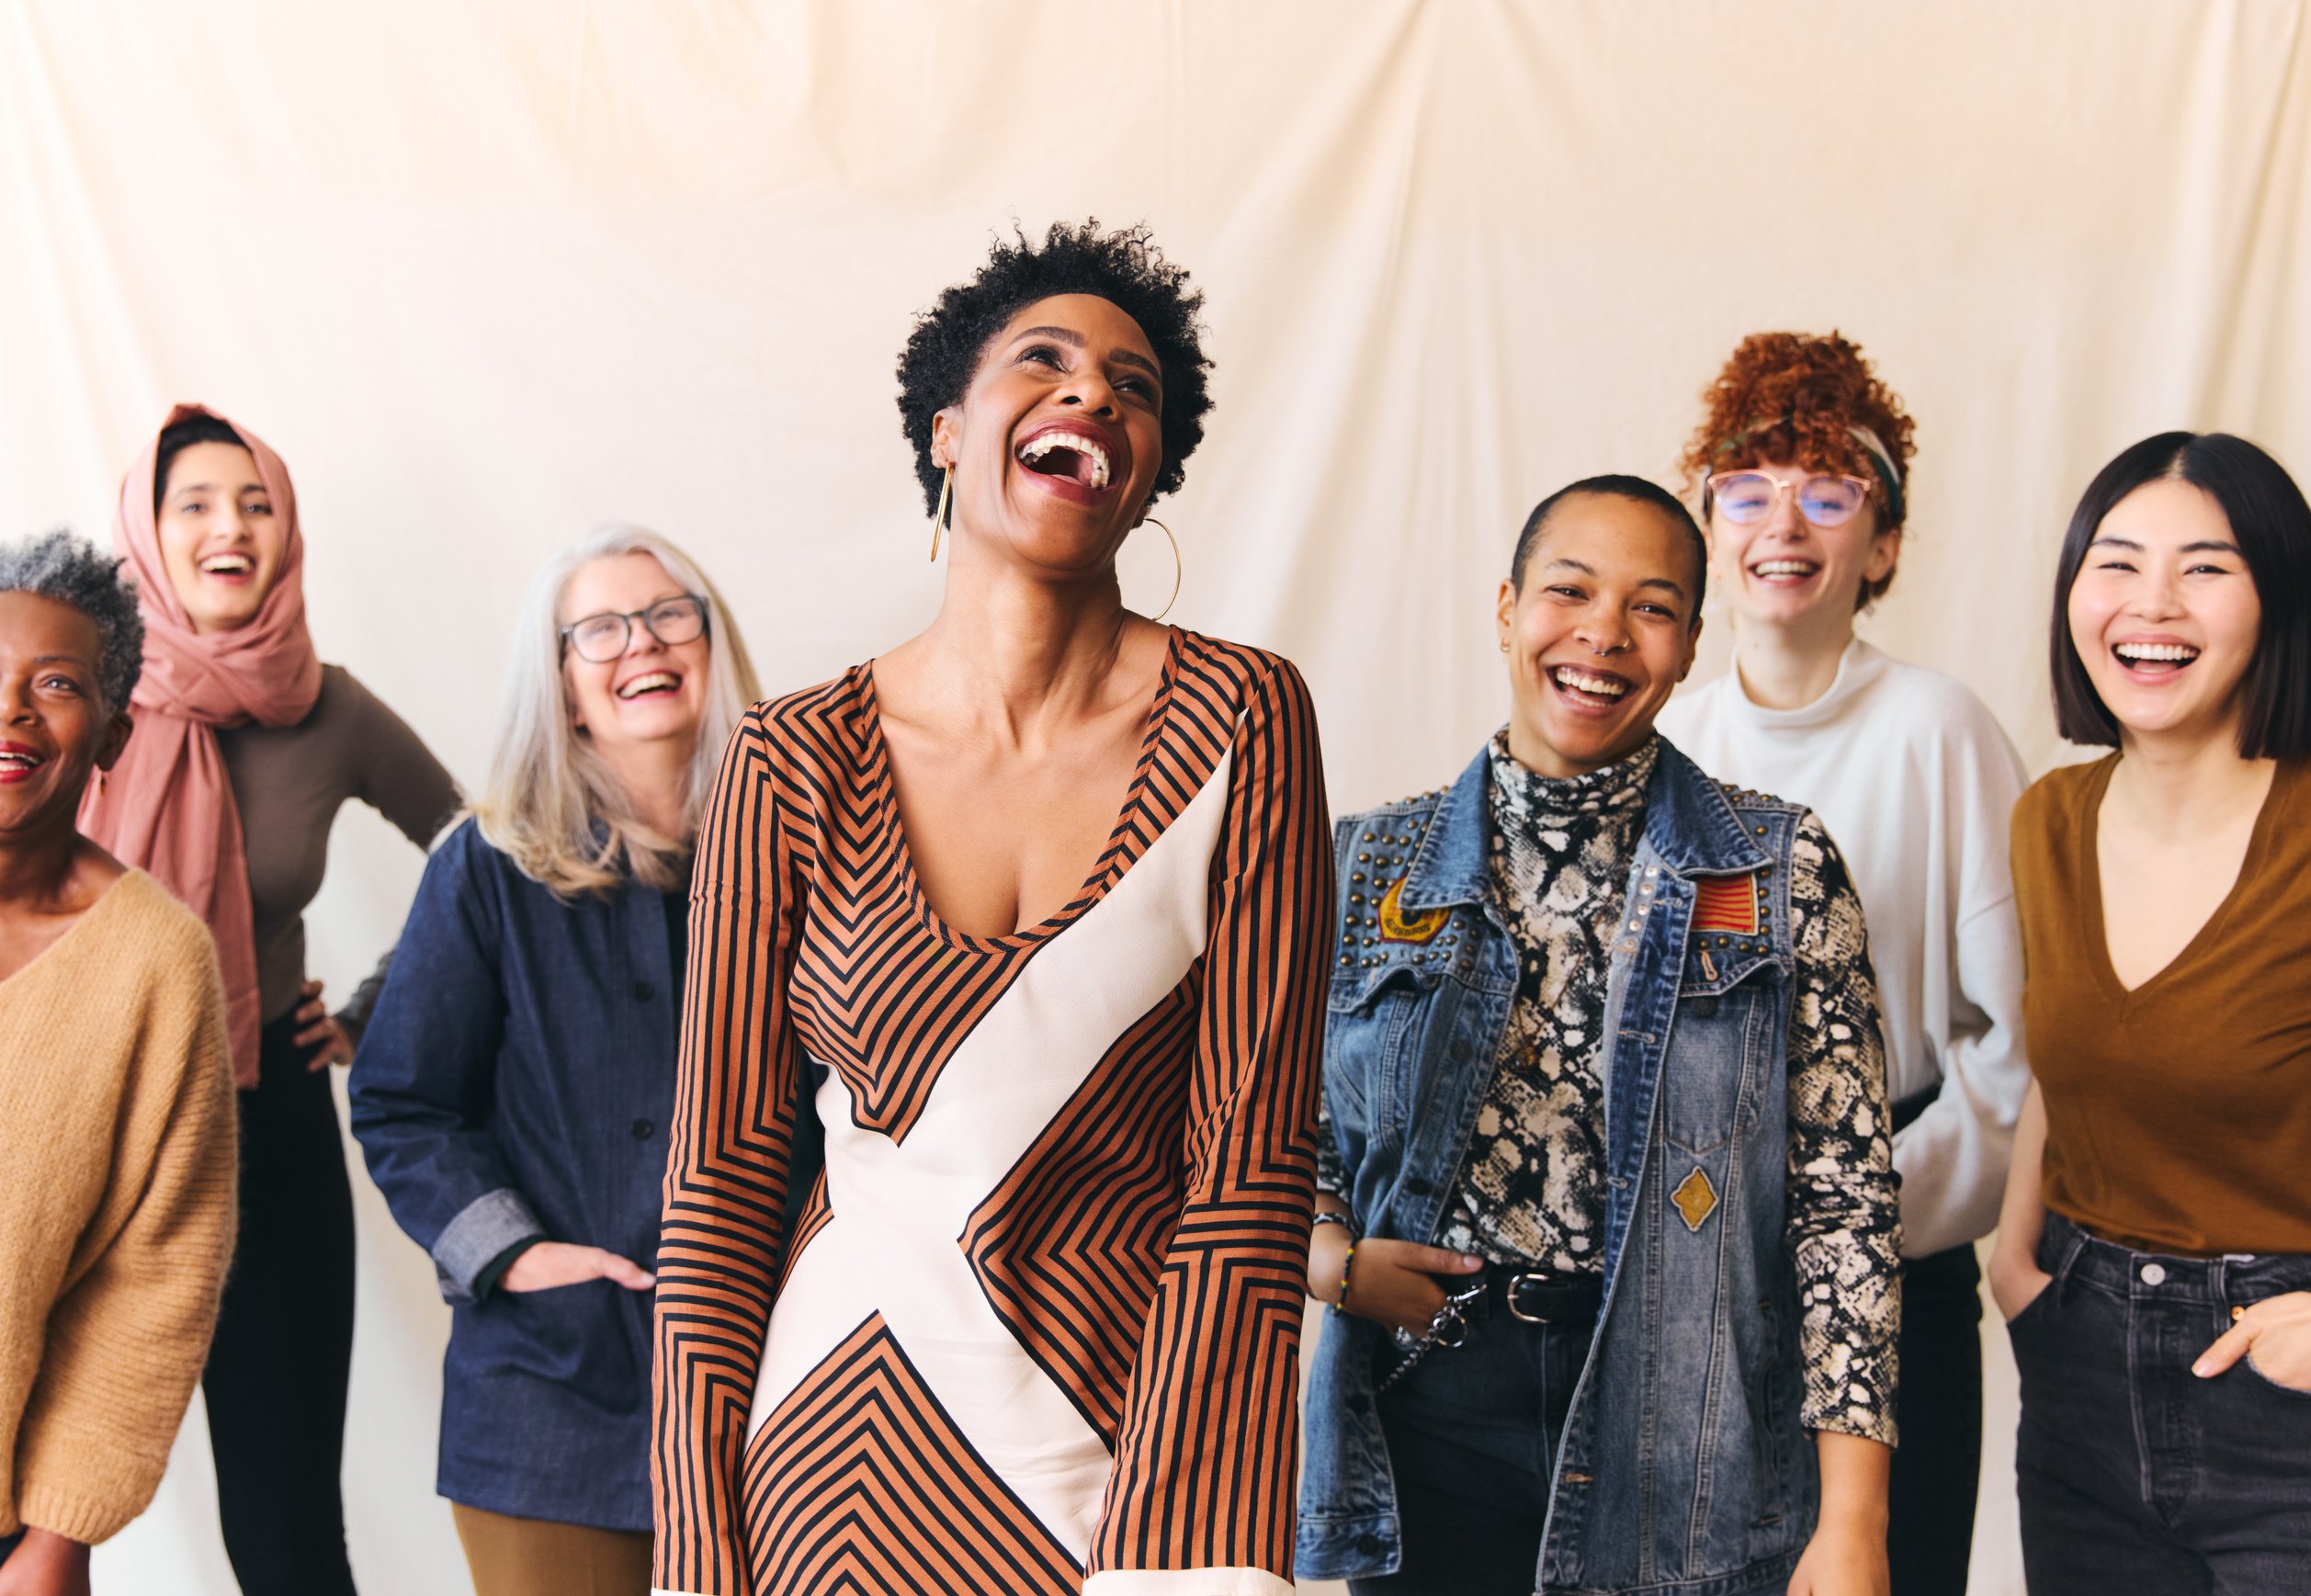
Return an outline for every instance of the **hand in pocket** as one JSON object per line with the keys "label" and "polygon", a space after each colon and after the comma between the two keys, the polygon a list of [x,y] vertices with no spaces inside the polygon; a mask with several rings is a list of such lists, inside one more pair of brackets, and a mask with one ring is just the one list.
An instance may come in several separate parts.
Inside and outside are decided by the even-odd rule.
{"label": "hand in pocket", "polygon": [[2273,1384],[2311,1396],[2311,1292],[2291,1292],[2249,1306],[2237,1315],[2230,1330],[2216,1340],[2192,1365],[2193,1374],[2210,1378],[2232,1367],[2242,1356],[2249,1357],[2255,1372]]}
{"label": "hand in pocket", "polygon": [[2034,1260],[1993,1254],[1989,1273],[1992,1298],[2006,1323],[2011,1325],[2052,1284],[2052,1275],[2036,1266]]}
{"label": "hand in pocket", "polygon": [[519,1293],[551,1289],[605,1278],[630,1290],[648,1290],[654,1285],[654,1275],[628,1260],[601,1248],[541,1240],[525,1249],[507,1268],[499,1284],[504,1290]]}

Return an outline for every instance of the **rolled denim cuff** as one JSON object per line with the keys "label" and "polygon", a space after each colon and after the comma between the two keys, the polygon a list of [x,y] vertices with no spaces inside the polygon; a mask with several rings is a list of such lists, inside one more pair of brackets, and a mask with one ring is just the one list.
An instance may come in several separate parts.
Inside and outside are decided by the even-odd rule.
{"label": "rolled denim cuff", "polygon": [[475,1278],[517,1242],[548,1234],[519,1192],[504,1187],[486,1194],[464,1208],[443,1230],[431,1251],[447,1300],[473,1301]]}

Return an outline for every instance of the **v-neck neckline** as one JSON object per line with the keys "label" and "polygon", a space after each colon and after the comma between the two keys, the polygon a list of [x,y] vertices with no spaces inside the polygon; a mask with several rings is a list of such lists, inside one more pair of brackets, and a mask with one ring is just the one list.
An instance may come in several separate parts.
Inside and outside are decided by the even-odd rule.
{"label": "v-neck neckline", "polygon": [[107,886],[61,933],[17,969],[0,979],[0,997],[5,997],[21,980],[32,975],[82,933],[91,921],[98,917],[134,872],[125,870]]}
{"label": "v-neck neckline", "polygon": [[1180,659],[1182,630],[1169,626],[1164,660],[1146,718],[1146,724],[1134,770],[1104,845],[1075,892],[1056,912],[1033,924],[995,935],[976,935],[953,927],[935,908],[921,882],[901,810],[888,743],[885,739],[873,660],[863,668],[865,736],[870,782],[878,789],[884,825],[907,893],[920,923],[944,944],[976,952],[1006,952],[1030,947],[1049,940],[1098,904],[1129,869],[1115,870],[1111,865],[1140,807],[1154,758],[1170,720]]}
{"label": "v-neck neckline", "polygon": [[2080,876],[2085,884],[2085,930],[2097,981],[2124,1015],[2155,998],[2160,990],[2204,956],[2223,931],[2248,886],[2271,851],[2282,789],[2290,775],[2283,761],[2275,771],[2260,806],[2236,875],[2226,892],[2192,935],[2169,960],[2135,987],[2128,988],[2117,974],[2110,950],[2099,855],[2100,813],[2120,760],[2115,755],[2108,760],[2084,794]]}

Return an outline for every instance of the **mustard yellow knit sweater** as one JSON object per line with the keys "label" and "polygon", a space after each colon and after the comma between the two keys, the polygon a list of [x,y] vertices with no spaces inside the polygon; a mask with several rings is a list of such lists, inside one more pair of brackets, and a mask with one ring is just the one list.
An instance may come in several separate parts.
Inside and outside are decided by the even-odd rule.
{"label": "mustard yellow knit sweater", "polygon": [[118,881],[53,945],[0,985],[0,1534],[27,1523],[90,1544],[110,1536],[150,1503],[209,1348],[235,1229],[236,1117],[220,977],[207,928],[148,875],[133,871]]}

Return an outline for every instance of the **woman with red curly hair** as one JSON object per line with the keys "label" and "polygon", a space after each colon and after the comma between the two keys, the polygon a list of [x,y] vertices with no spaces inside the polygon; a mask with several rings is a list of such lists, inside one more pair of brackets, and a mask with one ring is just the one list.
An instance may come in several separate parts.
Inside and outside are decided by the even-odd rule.
{"label": "woman with red curly hair", "polygon": [[1805,804],[1821,815],[1850,863],[1864,908],[1882,1010],[1905,1252],[1898,1452],[1890,1492],[1889,1556],[1898,1596],[1964,1592],[1977,1488],[1981,1429],[1978,1271],[1971,1243],[1994,1228],[2018,1112],[2030,1080],[2022,1047],[2020,932],[2008,868],[2008,819],[2027,781],[2023,766],[1992,714],[1971,691],[1947,675],[1888,657],[1855,634],[1855,618],[1892,585],[1903,545],[1912,422],[1853,343],[1841,336],[1768,332],[1745,337],[1705,393],[1706,413],[1684,456],[1689,479],[1700,485],[1712,580],[1734,630],[1734,669],[1674,703],[1660,717],[1662,730],[1712,775]]}

